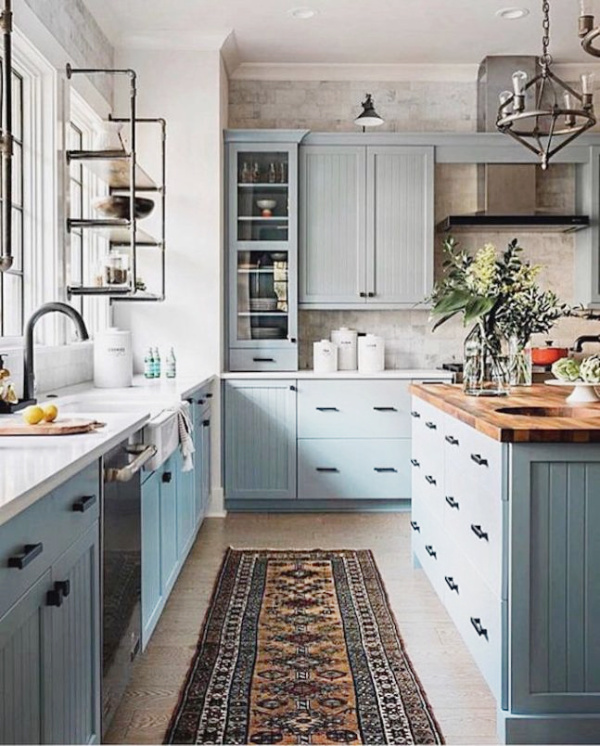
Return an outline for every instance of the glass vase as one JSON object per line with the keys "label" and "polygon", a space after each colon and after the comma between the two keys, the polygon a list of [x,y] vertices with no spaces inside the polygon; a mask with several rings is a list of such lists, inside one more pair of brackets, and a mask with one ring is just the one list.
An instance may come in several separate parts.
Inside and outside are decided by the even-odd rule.
{"label": "glass vase", "polygon": [[502,338],[486,329],[484,323],[478,323],[465,339],[464,347],[463,390],[466,395],[475,396],[507,396],[510,392],[510,373],[509,356],[504,353]]}
{"label": "glass vase", "polygon": [[531,347],[528,341],[524,346],[518,338],[513,336],[509,340],[509,360],[510,384],[516,386],[532,386],[532,362]]}

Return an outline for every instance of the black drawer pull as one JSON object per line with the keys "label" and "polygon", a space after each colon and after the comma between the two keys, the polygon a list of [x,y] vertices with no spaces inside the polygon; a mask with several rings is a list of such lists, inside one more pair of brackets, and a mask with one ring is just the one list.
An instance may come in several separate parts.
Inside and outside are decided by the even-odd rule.
{"label": "black drawer pull", "polygon": [[450,435],[446,435],[445,438],[446,442],[447,442],[451,445],[459,445],[459,440],[454,437]]}
{"label": "black drawer pull", "polygon": [[445,581],[451,591],[459,592],[459,588],[458,584],[455,583],[453,578],[448,576],[445,576]]}
{"label": "black drawer pull", "polygon": [[296,392],[297,390],[296,386],[292,385],[291,384],[289,388],[290,390],[291,391]]}
{"label": "black drawer pull", "polygon": [[373,292],[368,292],[367,295],[367,297],[371,298],[375,297],[375,293]]}
{"label": "black drawer pull", "polygon": [[29,565],[32,561],[42,553],[43,549],[43,543],[38,543],[34,544],[28,544],[24,546],[24,551],[20,554],[8,558],[8,565],[10,568],[23,569]]}
{"label": "black drawer pull", "polygon": [[429,421],[425,423],[427,428],[432,430],[436,430],[437,428],[437,427],[436,423]]}
{"label": "black drawer pull", "polygon": [[367,296],[366,292],[360,291],[359,293],[359,297],[363,297],[363,298]]}
{"label": "black drawer pull", "polygon": [[411,460],[411,464],[415,467],[420,467],[420,463],[417,459],[413,458]]}
{"label": "black drawer pull", "polygon": [[85,512],[94,505],[96,504],[97,500],[96,495],[89,495],[81,498],[74,502],[72,506],[72,511],[84,513]]}
{"label": "black drawer pull", "polygon": [[316,470],[317,472],[326,473],[339,473],[338,469],[334,467],[317,467]]}
{"label": "black drawer pull", "polygon": [[432,545],[426,545],[425,548],[426,551],[429,556],[437,559],[437,554]]}
{"label": "black drawer pull", "polygon": [[472,625],[477,633],[480,637],[482,636],[488,639],[488,631],[482,625],[480,618],[475,618],[471,617],[470,620]]}
{"label": "black drawer pull", "polygon": [[207,399],[213,398],[213,393],[206,393],[206,395],[205,395]]}
{"label": "black drawer pull", "polygon": [[430,485],[434,485],[434,487],[437,483],[437,482],[434,477],[430,475],[426,475],[425,478],[425,479]]}
{"label": "black drawer pull", "polygon": [[451,496],[445,496],[445,500],[448,505],[452,508],[459,509],[459,503]]}
{"label": "black drawer pull", "polygon": [[480,539],[484,540],[489,541],[489,537],[487,533],[483,531],[480,525],[477,525],[471,524],[471,529],[476,536]]}
{"label": "black drawer pull", "polygon": [[420,418],[421,416],[419,412],[414,410],[410,413],[413,418]]}
{"label": "black drawer pull", "polygon": [[337,412],[339,411],[337,407],[316,407],[317,411],[324,412]]}
{"label": "black drawer pull", "polygon": [[396,469],[392,467],[374,467],[374,471],[378,473],[397,473],[397,469]]}
{"label": "black drawer pull", "polygon": [[69,596],[70,592],[70,580],[58,581],[54,583],[54,588],[46,593],[46,606],[61,607],[63,602],[63,598]]}
{"label": "black drawer pull", "polygon": [[164,472],[162,476],[162,482],[165,483],[170,483],[172,480],[172,473],[170,472]]}
{"label": "black drawer pull", "polygon": [[417,522],[413,520],[413,521],[410,522],[411,528],[416,532],[420,532],[420,527]]}
{"label": "black drawer pull", "polygon": [[374,410],[380,412],[397,412],[397,409],[394,407],[373,407]]}
{"label": "black drawer pull", "polygon": [[253,362],[262,363],[274,363],[276,362],[274,358],[257,357],[253,357]]}
{"label": "black drawer pull", "polygon": [[479,454],[471,454],[471,460],[475,462],[477,465],[484,466],[488,466],[488,461]]}
{"label": "black drawer pull", "polygon": [[197,399],[197,403],[200,407],[201,406],[205,404],[205,399],[199,399],[198,401]]}
{"label": "black drawer pull", "polygon": [[206,419],[202,421],[202,425],[205,429],[206,428],[210,426],[210,419]]}

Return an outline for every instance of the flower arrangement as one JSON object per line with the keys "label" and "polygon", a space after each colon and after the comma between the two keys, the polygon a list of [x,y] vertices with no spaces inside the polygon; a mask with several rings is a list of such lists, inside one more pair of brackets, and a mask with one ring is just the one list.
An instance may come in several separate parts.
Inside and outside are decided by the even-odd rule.
{"label": "flower arrangement", "polygon": [[454,237],[449,237],[444,244],[444,277],[435,286],[430,298],[432,304],[431,315],[440,317],[434,325],[434,330],[456,315],[462,313],[465,326],[474,322],[483,324],[487,336],[499,334],[507,338],[516,337],[523,347],[527,344],[532,334],[548,332],[559,317],[569,315],[570,308],[561,302],[553,291],[540,289],[536,281],[542,266],[523,261],[521,255],[522,249],[516,239],[510,242],[506,251],[500,255],[493,244],[487,244],[476,252],[474,256],[461,249]]}
{"label": "flower arrangement", "polygon": [[512,346],[517,353],[525,348],[533,333],[547,333],[559,317],[571,314],[571,308],[561,302],[552,290],[542,290],[536,282],[541,267],[522,260],[522,249],[515,238],[503,253],[499,253],[493,244],[487,243],[473,255],[462,249],[452,236],[444,242],[444,276],[435,286],[430,297],[432,317],[439,317],[434,325],[434,330],[453,317],[462,314],[465,326],[475,324],[469,337],[484,348],[484,352],[493,357],[499,357],[503,339],[510,340]]}

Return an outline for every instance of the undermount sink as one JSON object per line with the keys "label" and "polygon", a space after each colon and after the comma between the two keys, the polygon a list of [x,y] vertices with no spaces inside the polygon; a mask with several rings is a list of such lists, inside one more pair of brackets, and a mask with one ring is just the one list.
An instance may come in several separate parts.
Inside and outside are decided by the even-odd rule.
{"label": "undermount sink", "polygon": [[577,419],[600,418],[600,407],[596,408],[579,406],[567,407],[552,406],[548,407],[538,406],[509,406],[499,408],[495,411],[500,414],[504,414],[514,416],[537,417],[560,418],[573,418]]}

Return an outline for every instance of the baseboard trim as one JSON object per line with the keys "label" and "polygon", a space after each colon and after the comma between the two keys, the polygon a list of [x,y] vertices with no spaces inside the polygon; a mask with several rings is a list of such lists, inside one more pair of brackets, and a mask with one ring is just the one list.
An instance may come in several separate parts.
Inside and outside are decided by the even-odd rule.
{"label": "baseboard trim", "polygon": [[223,518],[228,514],[224,504],[224,492],[223,488],[212,488],[208,506],[208,508],[205,517],[216,518]]}
{"label": "baseboard trim", "polygon": [[329,513],[374,512],[410,512],[410,499],[386,500],[251,500],[238,500],[225,500],[225,507],[228,512],[267,512],[276,513],[325,512]]}

